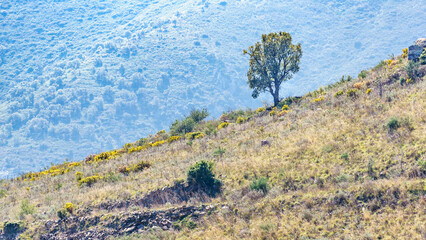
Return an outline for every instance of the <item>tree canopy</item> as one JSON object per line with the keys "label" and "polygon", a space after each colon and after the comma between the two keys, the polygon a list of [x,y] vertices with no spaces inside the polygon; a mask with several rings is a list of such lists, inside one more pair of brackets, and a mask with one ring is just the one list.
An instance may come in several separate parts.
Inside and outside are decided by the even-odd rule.
{"label": "tree canopy", "polygon": [[250,57],[249,63],[250,67],[247,74],[249,87],[253,90],[252,94],[253,98],[257,98],[261,92],[268,92],[274,97],[274,107],[280,102],[279,93],[281,83],[292,78],[294,73],[299,72],[299,64],[302,54],[301,44],[299,43],[295,45],[292,44],[292,38],[290,34],[285,32],[276,33],[264,34],[263,33],[261,42],[257,42],[254,46],[250,46],[248,49],[243,51],[244,54],[248,54]]}

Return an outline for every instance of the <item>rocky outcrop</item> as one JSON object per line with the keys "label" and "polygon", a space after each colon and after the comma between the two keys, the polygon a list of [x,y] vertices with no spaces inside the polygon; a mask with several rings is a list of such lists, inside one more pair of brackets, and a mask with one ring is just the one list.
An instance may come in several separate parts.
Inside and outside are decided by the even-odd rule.
{"label": "rocky outcrop", "polygon": [[424,48],[426,48],[426,38],[419,38],[415,43],[415,44],[409,47],[408,56],[408,60],[412,60],[417,61],[422,53]]}
{"label": "rocky outcrop", "polygon": [[40,239],[44,240],[67,239],[106,239],[107,237],[125,235],[138,232],[142,233],[153,228],[160,228],[163,230],[173,230],[173,223],[188,217],[195,220],[214,210],[215,206],[209,206],[203,205],[201,206],[186,206],[158,211],[134,212],[121,212],[114,215],[108,214],[98,216],[72,217],[57,221],[47,221],[44,225],[43,229],[39,229],[43,232]]}

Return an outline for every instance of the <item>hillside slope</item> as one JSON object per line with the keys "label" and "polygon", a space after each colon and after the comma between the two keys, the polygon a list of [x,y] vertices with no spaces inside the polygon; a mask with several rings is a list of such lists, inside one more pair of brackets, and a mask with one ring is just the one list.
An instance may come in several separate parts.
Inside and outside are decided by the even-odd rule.
{"label": "hillside slope", "polygon": [[[21,238],[61,239],[66,238],[88,238],[157,239],[277,239],[420,239],[425,238],[426,170],[425,148],[426,144],[426,67],[408,63],[405,55],[380,63],[369,71],[362,72],[357,79],[344,79],[340,82],[304,95],[301,99],[289,98],[282,103],[282,109],[264,109],[228,112],[219,119],[199,123],[194,133],[174,137],[163,131],[117,150],[87,157],[85,162],[63,163],[39,173],[29,173],[12,180],[0,180],[0,220],[3,224],[3,232],[22,231]],[[187,176],[190,167],[203,160],[215,163],[214,174],[221,184],[195,185]]]}
{"label": "hillside slope", "polygon": [[127,141],[133,141],[155,129],[162,129],[191,108],[207,107],[215,118],[224,111],[241,107],[258,107],[261,101],[252,100],[246,83],[247,59],[241,55],[242,51],[260,39],[261,34],[279,31],[291,32],[295,42],[301,42],[304,53],[300,71],[293,80],[285,85],[283,95],[300,95],[335,80],[343,74],[353,74],[378,62],[389,54],[398,52],[409,43],[426,34],[426,0],[382,1],[277,1],[252,0],[248,1],[175,0],[145,1],[93,1],[82,3],[76,0],[62,1],[12,0],[0,2],[0,176],[15,176],[22,172],[38,170],[51,162],[58,163],[68,158],[72,161],[80,160],[86,155],[120,147]]}

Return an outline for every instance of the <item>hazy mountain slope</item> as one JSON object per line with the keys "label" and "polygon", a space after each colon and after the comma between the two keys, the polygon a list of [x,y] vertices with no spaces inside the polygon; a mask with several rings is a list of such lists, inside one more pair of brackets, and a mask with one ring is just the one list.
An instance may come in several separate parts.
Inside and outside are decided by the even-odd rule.
{"label": "hazy mountain slope", "polygon": [[90,153],[121,146],[127,141],[134,140],[156,129],[167,128],[172,121],[195,107],[207,107],[216,118],[224,109],[259,106],[261,102],[252,100],[245,83],[248,59],[241,55],[242,50],[260,39],[261,34],[276,31],[289,31],[297,42],[301,42],[304,53],[300,71],[291,82],[283,86],[283,95],[299,95],[336,79],[343,74],[353,74],[385,57],[390,53],[396,53],[420,36],[426,35],[426,1],[359,1],[355,2],[323,1],[117,1],[108,0],[103,2],[59,1],[8,1],[0,3],[0,152],[1,176],[40,168],[50,162],[62,161],[66,158],[80,159]]}
{"label": "hazy mountain slope", "polygon": [[[177,137],[162,131],[147,137],[145,142],[135,142],[115,151],[109,151],[89,158],[85,161],[54,166],[42,172],[26,174],[12,180],[0,180],[0,230],[0,239],[5,237],[4,232],[11,232],[12,223],[20,224],[23,239],[110,239],[120,238],[125,239],[278,239],[425,239],[426,155],[426,66],[409,65],[406,55],[384,61],[358,78],[339,82],[306,94],[301,99],[285,100],[290,106],[269,110],[262,108],[251,111],[232,111],[224,114],[220,119],[199,122],[196,132]],[[200,179],[208,179],[209,171],[195,171],[192,165],[203,160],[214,163],[214,177],[222,183],[220,191],[214,187],[214,181],[194,182],[188,172],[196,172]]]}

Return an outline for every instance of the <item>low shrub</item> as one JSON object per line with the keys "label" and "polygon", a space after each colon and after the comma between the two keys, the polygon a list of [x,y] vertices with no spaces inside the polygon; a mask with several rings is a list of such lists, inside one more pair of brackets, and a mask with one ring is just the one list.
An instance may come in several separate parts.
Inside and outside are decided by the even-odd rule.
{"label": "low shrub", "polygon": [[36,209],[34,205],[30,204],[29,200],[28,199],[24,199],[21,203],[20,208],[20,212],[19,214],[22,219],[24,217],[22,216],[33,214],[36,212]]}
{"label": "low shrub", "polygon": [[214,168],[214,164],[215,163],[203,160],[199,162],[198,162],[190,167],[190,168],[187,175],[187,179],[188,183],[198,185],[206,189],[211,190],[216,190],[220,187],[221,183],[220,181],[215,178],[215,174],[213,172]]}
{"label": "low shrub", "polygon": [[131,166],[130,169],[131,172],[136,172],[141,171],[147,168],[151,167],[151,163],[147,162],[143,160],[141,161],[136,164]]}
{"label": "low shrub", "polygon": [[263,107],[259,107],[256,111],[256,113],[260,113],[265,111],[266,109]]}
{"label": "low shrub", "polygon": [[341,91],[336,92],[334,96],[337,97],[338,97],[344,94],[344,91],[341,90]]}
{"label": "low shrub", "polygon": [[23,228],[21,223],[14,222],[10,222],[6,221],[4,224],[3,229],[4,234],[9,235],[16,235],[21,232],[22,232]]}
{"label": "low shrub", "polygon": [[78,185],[81,186],[84,184],[88,185],[86,186],[90,186],[94,183],[95,183],[101,179],[102,178],[98,175],[93,175],[95,176],[91,176],[83,178],[82,179],[78,181]]}
{"label": "low shrub", "polygon": [[288,105],[283,105],[284,106],[280,109],[283,110],[281,111],[288,110],[290,109]]}
{"label": "low shrub", "polygon": [[368,74],[368,71],[364,70],[363,70],[358,74],[358,78],[363,79],[365,79]]}
{"label": "low shrub", "polygon": [[219,130],[223,128],[225,128],[229,126],[229,122],[224,122],[220,124],[219,125],[217,128]]}
{"label": "low shrub", "polygon": [[203,138],[205,136],[204,133],[200,132],[190,132],[186,134],[185,137],[186,139],[191,140],[197,139],[199,138]]}
{"label": "low shrub", "polygon": [[419,59],[420,64],[422,65],[426,65],[426,49],[424,49]]}
{"label": "low shrub", "polygon": [[66,209],[64,208],[62,208],[57,211],[57,215],[61,220],[66,218],[68,215],[68,213]]}
{"label": "low shrub", "polygon": [[357,91],[359,90],[355,89],[349,89],[346,93],[347,96],[351,98],[355,98],[357,95]]}
{"label": "low shrub", "polygon": [[73,203],[66,203],[64,207],[67,212],[71,214],[73,214],[74,208],[74,207]]}
{"label": "low shrub", "polygon": [[270,188],[268,183],[268,179],[263,177],[256,179],[250,184],[250,189],[253,190],[257,191],[261,191],[265,194],[267,193]]}
{"label": "low shrub", "polygon": [[388,122],[387,121],[386,126],[390,132],[394,132],[393,131],[398,129],[400,127],[400,123],[397,118],[393,117],[391,118],[390,118]]}
{"label": "low shrub", "polygon": [[241,124],[247,121],[249,119],[245,117],[238,117],[236,121],[237,124]]}
{"label": "low shrub", "polygon": [[76,180],[79,181],[84,177],[82,176],[84,176],[82,172],[77,171],[75,174]]}
{"label": "low shrub", "polygon": [[179,136],[172,136],[167,139],[168,143],[171,143],[179,140],[182,138]]}
{"label": "low shrub", "polygon": [[366,94],[370,94],[372,90],[369,88],[368,90],[367,88]]}

